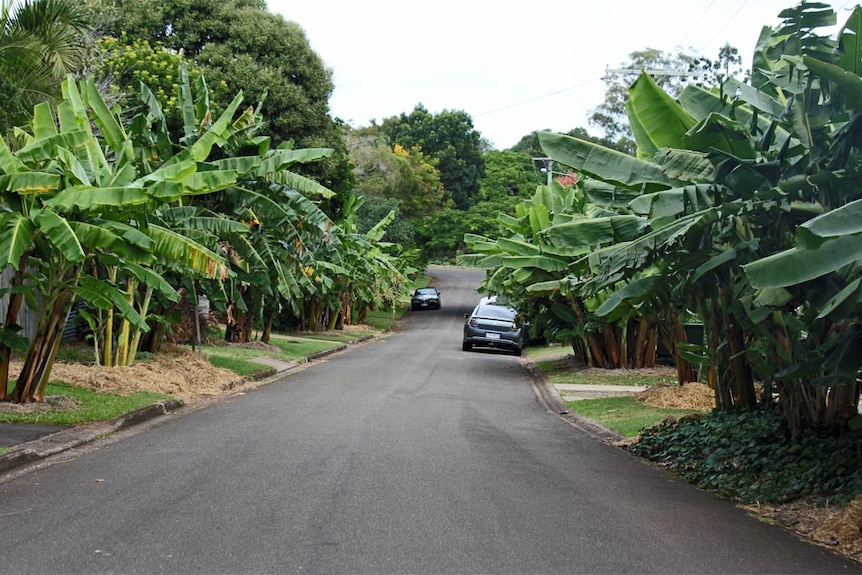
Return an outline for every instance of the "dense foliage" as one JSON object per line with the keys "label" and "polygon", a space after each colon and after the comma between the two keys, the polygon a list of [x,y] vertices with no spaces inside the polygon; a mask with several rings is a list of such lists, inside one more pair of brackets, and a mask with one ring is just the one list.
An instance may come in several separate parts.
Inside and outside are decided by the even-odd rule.
{"label": "dense foliage", "polygon": [[858,451],[861,438],[858,433],[831,434],[809,429],[794,440],[780,409],[771,405],[757,407],[716,410],[702,417],[671,418],[656,426],[643,431],[637,442],[629,448],[633,453],[665,467],[684,480],[721,495],[745,503],[780,503],[802,498],[810,498],[818,502],[843,505],[862,491],[862,466]]}

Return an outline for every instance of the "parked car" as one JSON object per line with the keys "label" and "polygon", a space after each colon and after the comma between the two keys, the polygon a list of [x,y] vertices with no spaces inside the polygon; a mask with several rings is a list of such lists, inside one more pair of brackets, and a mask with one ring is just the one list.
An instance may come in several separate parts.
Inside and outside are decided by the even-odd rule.
{"label": "parked car", "polygon": [[478,304],[470,314],[465,315],[466,320],[464,326],[462,347],[463,351],[471,351],[474,347],[482,347],[504,349],[520,356],[524,346],[526,327],[518,311],[509,306],[489,302]]}
{"label": "parked car", "polygon": [[441,293],[435,287],[423,287],[416,289],[411,299],[411,310],[428,309],[440,309],[441,305]]}

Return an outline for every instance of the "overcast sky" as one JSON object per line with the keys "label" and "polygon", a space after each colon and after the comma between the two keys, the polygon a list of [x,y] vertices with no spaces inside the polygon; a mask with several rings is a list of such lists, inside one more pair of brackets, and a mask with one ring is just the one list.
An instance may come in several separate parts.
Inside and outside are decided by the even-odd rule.
{"label": "overcast sky", "polygon": [[[333,72],[335,88],[330,101],[331,114],[356,127],[411,111],[420,103],[433,114],[446,110],[464,110],[473,118],[474,127],[498,149],[509,148],[531,131],[546,129],[564,132],[580,126],[598,134],[587,122],[589,112],[603,100],[605,70],[627,62],[629,53],[651,47],[669,52],[680,49],[715,59],[722,44],[729,43],[740,50],[747,68],[762,26],[779,24],[778,13],[799,3],[789,0],[552,0],[532,2],[513,2],[474,0],[440,0],[425,2],[406,0],[267,0],[269,9],[302,26],[313,49]],[[858,0],[839,0],[830,3],[838,13],[838,24],[843,24]]]}

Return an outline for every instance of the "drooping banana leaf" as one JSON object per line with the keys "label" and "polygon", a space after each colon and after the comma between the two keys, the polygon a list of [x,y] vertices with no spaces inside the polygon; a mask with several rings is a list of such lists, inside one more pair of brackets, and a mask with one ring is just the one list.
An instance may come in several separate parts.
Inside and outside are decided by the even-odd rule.
{"label": "drooping banana leaf", "polygon": [[84,273],[79,279],[79,285],[72,288],[73,293],[94,307],[101,309],[117,309],[123,318],[127,320],[138,329],[144,332],[148,332],[150,328],[143,318],[128,301],[127,295],[108,282],[97,279]]}
{"label": "drooping banana leaf", "polygon": [[21,258],[25,251],[29,247],[36,232],[36,227],[30,219],[17,212],[0,213],[0,269],[4,269],[11,265],[15,270],[19,269]]}
{"label": "drooping banana leaf", "polygon": [[750,282],[755,288],[786,287],[803,283],[835,271],[846,265],[862,259],[862,235],[850,235],[828,240],[815,249],[802,249],[795,247],[744,265],[743,269],[748,277]]}
{"label": "drooping banana leaf", "polygon": [[46,236],[57,250],[70,262],[79,262],[83,260],[85,255],[82,247],[68,220],[62,217],[52,210],[43,207],[32,212],[31,219],[38,228],[40,232]]}
{"label": "drooping banana leaf", "polygon": [[810,56],[804,55],[802,58],[806,66],[817,76],[823,79],[836,83],[846,90],[851,97],[858,99],[862,99],[862,77],[839,66],[819,60]]}
{"label": "drooping banana leaf", "polygon": [[589,142],[568,136],[547,132],[539,132],[538,136],[541,147],[549,157],[598,179],[631,188],[645,187],[652,188],[650,191],[679,186],[684,183],[666,176],[656,164]]}

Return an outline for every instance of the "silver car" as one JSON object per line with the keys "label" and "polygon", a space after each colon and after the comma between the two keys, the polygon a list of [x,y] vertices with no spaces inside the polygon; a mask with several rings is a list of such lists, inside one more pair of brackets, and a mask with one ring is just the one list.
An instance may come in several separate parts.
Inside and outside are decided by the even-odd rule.
{"label": "silver car", "polygon": [[470,351],[475,347],[482,347],[508,350],[516,355],[521,355],[524,344],[525,334],[525,327],[518,311],[511,307],[494,303],[481,303],[476,306],[471,314],[465,315],[464,333],[462,347],[463,351]]}

